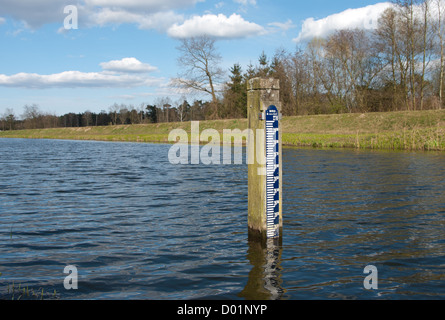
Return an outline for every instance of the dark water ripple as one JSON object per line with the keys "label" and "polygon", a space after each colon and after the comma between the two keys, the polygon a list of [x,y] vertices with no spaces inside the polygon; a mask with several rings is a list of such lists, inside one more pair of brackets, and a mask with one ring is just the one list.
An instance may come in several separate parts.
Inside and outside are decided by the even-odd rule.
{"label": "dark water ripple", "polygon": [[[247,171],[245,165],[171,165],[167,159],[169,145],[41,140],[0,139],[0,298],[5,296],[5,284],[13,282],[57,291],[63,299],[400,299],[445,298],[445,155],[437,153],[360,152],[345,150],[284,149],[284,225],[282,245],[269,246],[247,240]],[[370,263],[379,269],[379,290],[365,290],[363,268]],[[79,290],[65,290],[63,268],[74,264],[79,270]]]}
{"label": "dark water ripple", "polygon": [[[294,249],[289,257],[286,244],[283,249],[284,261],[289,261],[283,271],[283,283],[294,283],[293,289],[301,299],[309,295],[315,298],[370,298],[377,297],[394,299],[401,298],[445,298],[445,158],[443,154],[402,153],[388,152],[355,152],[312,150],[292,150],[285,159],[286,199],[284,212],[293,212],[288,216],[283,242],[294,243],[298,237],[298,249]],[[363,282],[362,269],[369,264],[375,265],[379,272],[379,292],[363,290],[359,284]]]}

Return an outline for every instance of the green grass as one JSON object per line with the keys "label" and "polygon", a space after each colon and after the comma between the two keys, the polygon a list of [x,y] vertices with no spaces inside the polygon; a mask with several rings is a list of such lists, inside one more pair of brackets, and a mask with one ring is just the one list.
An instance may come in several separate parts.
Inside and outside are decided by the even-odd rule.
{"label": "green grass", "polygon": [[445,110],[430,110],[428,111],[417,111],[356,114],[326,115],[294,117],[285,117],[282,122],[283,132],[283,144],[288,145],[322,147],[371,149],[404,150],[445,150]]}
{"label": "green grass", "polygon": [[59,300],[60,296],[55,289],[51,292],[46,291],[42,288],[35,289],[28,286],[23,286],[20,284],[16,285],[13,281],[12,284],[8,284],[6,292],[2,294],[0,292],[0,299],[3,300]]}
{"label": "green grass", "polygon": [[[284,117],[281,122],[283,145],[338,148],[384,149],[397,150],[445,150],[445,110],[430,110],[426,111],[413,111],[378,113],[321,115]],[[190,133],[190,121],[180,123],[167,123],[140,125],[126,125],[99,127],[61,128],[26,130],[0,132],[0,137],[21,138],[48,139],[90,140],[113,141],[142,142],[168,143],[168,135],[172,129],[182,129]],[[199,121],[200,132],[206,129],[216,129],[222,137],[223,129],[238,129],[243,130],[247,128],[247,119],[232,119],[226,120]]]}
{"label": "green grass", "polygon": [[[13,281],[10,283],[5,283],[2,279],[2,272],[0,272],[0,300],[56,300],[60,299],[59,293],[54,289],[51,291],[45,291],[42,287],[36,288],[31,288],[27,285],[17,284]],[[12,239],[12,228],[11,226],[10,235],[10,239]]]}

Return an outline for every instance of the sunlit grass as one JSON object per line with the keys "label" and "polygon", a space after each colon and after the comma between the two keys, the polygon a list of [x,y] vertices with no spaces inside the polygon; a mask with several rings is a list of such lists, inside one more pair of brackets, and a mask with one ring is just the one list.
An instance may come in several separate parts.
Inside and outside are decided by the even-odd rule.
{"label": "sunlit grass", "polygon": [[[57,301],[60,297],[55,289],[51,292],[45,291],[41,286],[37,289],[31,288],[27,285],[22,285],[21,283],[17,284],[13,280],[12,283],[4,284],[0,289],[0,300],[52,300],[56,299]],[[0,277],[3,275],[0,271]]]}
{"label": "sunlit grass", "polygon": [[[445,150],[445,110],[429,110],[425,111],[412,111],[358,114],[338,114],[284,117],[281,122],[283,144],[293,146],[303,146],[339,148],[381,149],[404,150]],[[143,142],[168,143],[168,135],[174,129],[184,129],[190,135],[191,127],[190,122],[178,122],[174,123],[163,123],[140,125],[125,125],[100,127],[58,128],[10,131],[0,132],[0,137],[46,139],[93,140],[110,141]],[[214,129],[219,132],[222,140],[224,129],[238,129],[243,130],[247,128],[247,119],[228,119],[220,120],[199,121],[200,132],[206,129]]]}

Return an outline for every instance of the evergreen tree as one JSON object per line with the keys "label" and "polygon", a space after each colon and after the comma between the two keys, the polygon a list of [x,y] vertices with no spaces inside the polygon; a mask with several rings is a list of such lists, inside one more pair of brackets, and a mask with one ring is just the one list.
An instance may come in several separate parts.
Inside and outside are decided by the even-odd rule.
{"label": "evergreen tree", "polygon": [[146,107],[147,111],[147,116],[150,120],[153,123],[157,123],[158,119],[157,118],[157,110],[156,106],[150,105],[149,105]]}
{"label": "evergreen tree", "polygon": [[270,75],[270,67],[268,61],[268,59],[266,55],[263,51],[258,60],[259,61],[259,65],[258,76],[261,77],[266,77]]}
{"label": "evergreen tree", "polygon": [[247,117],[247,97],[246,78],[242,74],[242,67],[238,64],[234,64],[230,69],[231,74],[230,76],[230,80],[227,84],[227,88],[224,97],[224,106],[220,113],[220,117],[225,118],[232,118]]}

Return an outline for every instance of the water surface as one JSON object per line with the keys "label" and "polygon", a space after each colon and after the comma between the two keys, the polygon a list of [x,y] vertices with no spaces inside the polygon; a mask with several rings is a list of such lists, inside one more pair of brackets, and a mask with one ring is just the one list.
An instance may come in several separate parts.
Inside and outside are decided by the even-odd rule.
{"label": "water surface", "polygon": [[[171,165],[167,159],[170,145],[48,140],[0,139],[0,273],[0,297],[7,297],[6,286],[12,282],[56,292],[61,299],[439,299],[445,298],[445,155],[439,153],[379,152],[344,150],[283,149],[284,224],[282,241],[279,245],[262,244],[249,240],[247,229],[247,165]],[[66,265],[76,265],[79,273],[78,290],[64,290],[64,271]],[[363,288],[364,267],[371,264],[378,268],[378,290],[367,290]]]}

